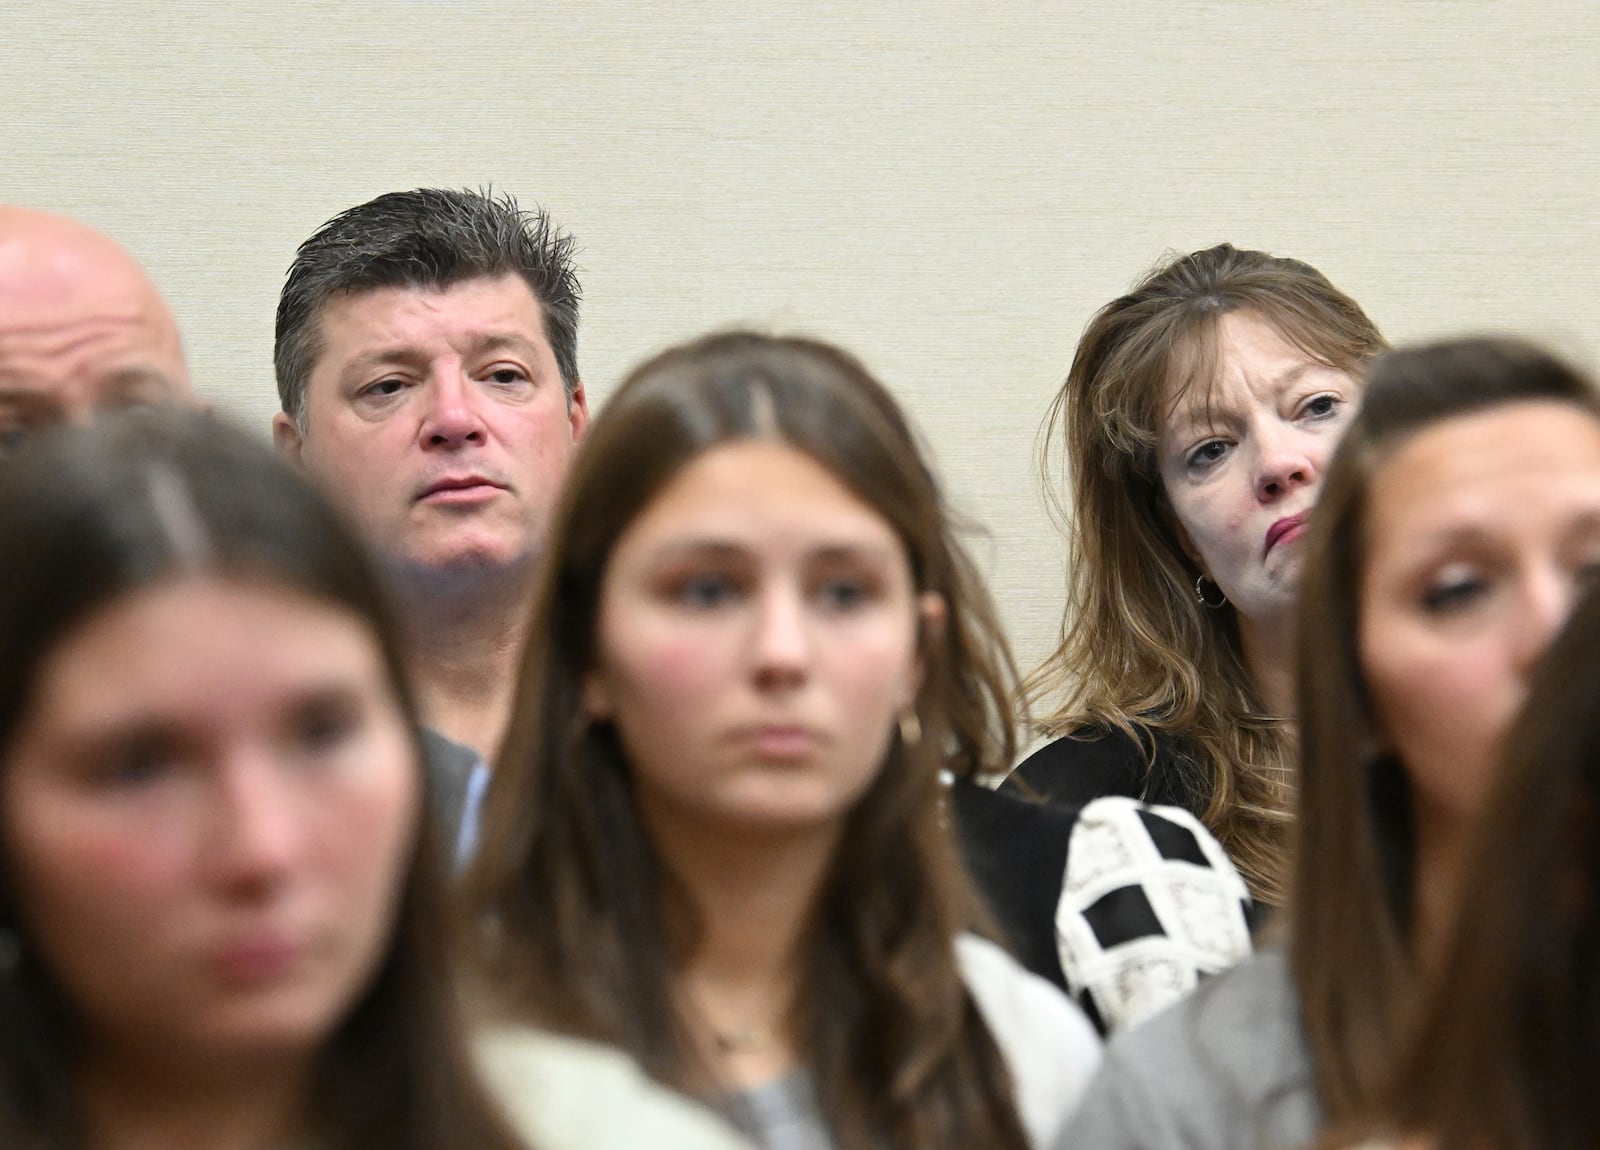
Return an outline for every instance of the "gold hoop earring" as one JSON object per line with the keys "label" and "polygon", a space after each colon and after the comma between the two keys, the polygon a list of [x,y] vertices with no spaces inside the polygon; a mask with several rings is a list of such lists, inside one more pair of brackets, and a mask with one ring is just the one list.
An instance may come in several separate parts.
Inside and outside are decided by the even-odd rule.
{"label": "gold hoop earring", "polygon": [[[1206,575],[1202,574],[1197,577],[1194,588],[1196,601],[1206,608],[1214,610],[1222,608],[1228,604],[1228,600],[1218,584],[1208,579]],[[1216,589],[1217,597],[1215,601],[1210,600],[1206,597],[1204,585],[1209,582]]]}
{"label": "gold hoop earring", "polygon": [[898,717],[897,724],[900,737],[902,744],[908,747],[913,747],[920,743],[922,736],[922,728],[919,717],[914,709],[909,708]]}

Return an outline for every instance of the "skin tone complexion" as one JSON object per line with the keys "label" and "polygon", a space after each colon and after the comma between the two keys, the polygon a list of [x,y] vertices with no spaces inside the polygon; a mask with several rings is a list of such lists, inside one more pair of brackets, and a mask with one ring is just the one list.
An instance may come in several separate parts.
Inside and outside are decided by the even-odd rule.
{"label": "skin tone complexion", "polygon": [[665,860],[686,885],[705,929],[703,940],[679,981],[691,1015],[704,1021],[704,1049],[728,1088],[768,1081],[794,1066],[797,1044],[783,1025],[803,973],[796,967],[806,921],[847,815],[881,770],[899,716],[913,704],[920,681],[919,639],[942,619],[942,600],[916,593],[905,548],[887,521],[811,458],[777,441],[752,439],[712,448],[696,459],[660,492],[619,538],[601,589],[596,662],[585,682],[585,704],[593,717],[614,723],[632,766],[640,816]]}
{"label": "skin tone complexion", "polygon": [[30,706],[4,764],[0,819],[29,960],[46,966],[84,1030],[81,1085],[95,1146],[256,1147],[300,1133],[315,1055],[365,988],[385,952],[419,811],[420,781],[413,745],[375,640],[363,621],[343,609],[274,587],[199,575],[138,590],[96,613],[67,635],[41,666]]}
{"label": "skin tone complexion", "polygon": [[1236,612],[1246,661],[1269,708],[1281,716],[1292,713],[1293,621],[1302,558],[1300,541],[1317,498],[1325,468],[1360,401],[1360,384],[1347,375],[1310,359],[1252,311],[1222,315],[1217,327],[1218,377],[1210,392],[1191,387],[1175,395],[1157,447],[1161,476],[1181,542],[1190,557]]}
{"label": "skin tone complexion", "polygon": [[1522,704],[1533,667],[1600,566],[1600,421],[1571,405],[1548,401],[1518,403],[1456,417],[1420,432],[1381,467],[1371,483],[1359,646],[1381,739],[1403,765],[1411,782],[1418,844],[1419,942],[1443,933],[1466,831],[1491,778],[1503,735]]}

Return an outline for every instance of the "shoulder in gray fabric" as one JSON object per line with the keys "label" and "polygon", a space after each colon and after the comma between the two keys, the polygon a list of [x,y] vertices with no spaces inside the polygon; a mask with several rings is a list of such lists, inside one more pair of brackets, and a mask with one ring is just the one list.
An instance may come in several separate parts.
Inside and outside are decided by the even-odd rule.
{"label": "shoulder in gray fabric", "polygon": [[1056,1145],[1056,1150],[1298,1150],[1311,1144],[1321,1124],[1308,1048],[1301,1024],[1298,1000],[1283,952],[1271,949],[1208,981],[1181,1003],[1112,1039],[1101,1071]]}

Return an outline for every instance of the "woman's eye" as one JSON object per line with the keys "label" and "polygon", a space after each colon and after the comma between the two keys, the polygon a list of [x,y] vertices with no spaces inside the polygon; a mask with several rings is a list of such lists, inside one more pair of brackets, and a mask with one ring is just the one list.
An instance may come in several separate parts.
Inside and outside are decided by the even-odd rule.
{"label": "woman's eye", "polygon": [[865,581],[854,579],[836,579],[825,582],[818,588],[817,595],[825,607],[831,610],[848,611],[858,607],[869,601],[871,597],[871,589]]}
{"label": "woman's eye", "polygon": [[689,577],[679,582],[674,589],[674,598],[679,602],[692,608],[707,609],[724,605],[735,597],[737,589],[731,580],[721,575],[704,574]]}
{"label": "woman's eye", "polygon": [[1441,614],[1465,609],[1486,593],[1488,585],[1485,580],[1474,576],[1463,576],[1435,582],[1423,592],[1422,602],[1424,609],[1431,613]]}
{"label": "woman's eye", "polygon": [[319,752],[332,749],[342,744],[357,730],[360,724],[359,709],[355,704],[343,699],[327,699],[308,702],[292,718],[292,737],[298,749],[309,752]]}
{"label": "woman's eye", "polygon": [[1228,445],[1225,440],[1208,440],[1191,451],[1187,459],[1187,464],[1192,468],[1205,468],[1219,461],[1227,453]]}
{"label": "woman's eye", "polygon": [[1302,412],[1305,416],[1316,419],[1329,417],[1337,412],[1342,404],[1341,400],[1336,394],[1326,393],[1311,397],[1303,406]]}
{"label": "woman's eye", "polygon": [[104,785],[120,788],[140,787],[154,783],[167,776],[179,763],[181,756],[179,750],[167,740],[156,736],[139,736],[106,750],[93,769],[93,779]]}

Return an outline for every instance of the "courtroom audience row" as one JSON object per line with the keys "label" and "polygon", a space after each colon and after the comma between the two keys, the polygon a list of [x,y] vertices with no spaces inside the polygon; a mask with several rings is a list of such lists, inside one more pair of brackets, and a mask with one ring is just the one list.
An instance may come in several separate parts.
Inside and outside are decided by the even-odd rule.
{"label": "courtroom audience row", "polygon": [[810,339],[731,331],[683,342],[634,367],[593,420],[576,356],[580,292],[571,235],[506,195],[426,188],[383,195],[335,215],[294,253],[276,313],[274,451],[209,411],[190,386],[174,315],[133,259],[93,228],[45,212],[0,206],[0,953],[0,1145],[31,1149],[350,1150],[381,1147],[1152,1148],[1592,1146],[1600,1121],[1583,1073],[1600,1044],[1594,698],[1600,597],[1571,615],[1600,567],[1600,391],[1583,371],[1515,337],[1466,337],[1394,351],[1357,303],[1305,262],[1224,244],[1171,259],[1092,317],[1046,419],[1048,496],[1069,496],[1061,635],[1044,664],[1020,676],[955,514],[894,394],[847,351]]}

